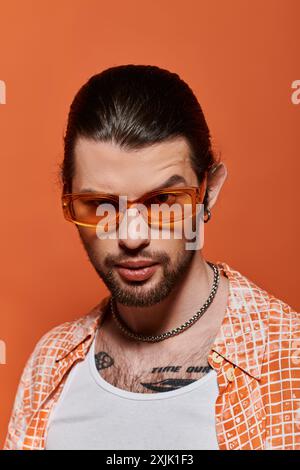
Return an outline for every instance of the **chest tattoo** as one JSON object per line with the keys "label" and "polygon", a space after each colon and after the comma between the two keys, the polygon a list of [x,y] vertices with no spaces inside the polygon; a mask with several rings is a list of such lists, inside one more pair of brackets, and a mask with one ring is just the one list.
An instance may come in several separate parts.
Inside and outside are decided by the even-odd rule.
{"label": "chest tattoo", "polygon": [[[100,351],[95,356],[95,363],[97,369],[104,379],[116,386],[131,391],[135,391],[142,392],[146,389],[152,393],[170,391],[189,385],[208,373],[211,369],[208,363],[201,358],[201,365],[188,365],[189,360],[182,361],[187,365],[170,365],[152,367],[149,371],[145,370],[142,374],[132,374],[127,363],[120,360],[117,365],[112,355],[104,351]],[[196,360],[196,356],[193,354],[193,360]]]}

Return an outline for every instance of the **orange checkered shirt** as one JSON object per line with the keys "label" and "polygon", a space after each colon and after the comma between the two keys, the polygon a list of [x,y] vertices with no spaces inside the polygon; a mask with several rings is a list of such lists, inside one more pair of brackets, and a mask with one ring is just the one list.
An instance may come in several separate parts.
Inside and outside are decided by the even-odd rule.
{"label": "orange checkered shirt", "polygon": [[[243,449],[273,449],[300,450],[300,321],[299,314],[287,304],[260,288],[246,277],[223,262],[216,263],[229,279],[230,288],[226,310],[221,327],[208,356],[208,363],[216,370],[219,389],[219,393],[215,405],[216,433],[220,450]],[[4,449],[35,450],[45,449],[47,423],[52,409],[59,397],[71,368],[79,361],[84,359],[94,337],[105,306],[109,300],[109,296],[104,299],[86,315],[73,321],[57,326],[41,338],[28,360],[22,374],[16,396],[5,442]]]}

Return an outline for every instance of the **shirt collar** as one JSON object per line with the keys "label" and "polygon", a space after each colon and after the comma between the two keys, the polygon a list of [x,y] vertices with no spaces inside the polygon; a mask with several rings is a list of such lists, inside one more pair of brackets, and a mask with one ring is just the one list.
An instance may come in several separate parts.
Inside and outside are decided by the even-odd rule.
{"label": "shirt collar", "polygon": [[[230,267],[227,263],[218,261],[217,265],[229,279],[229,292],[225,314],[218,334],[211,349],[222,356],[227,360],[255,378],[260,379],[263,358],[266,342],[266,334],[268,314],[268,293],[257,286],[239,272]],[[107,296],[86,316],[74,321],[65,323],[66,335],[60,335],[56,362],[65,357],[78,346],[85,341],[88,348],[94,337],[110,297]]]}

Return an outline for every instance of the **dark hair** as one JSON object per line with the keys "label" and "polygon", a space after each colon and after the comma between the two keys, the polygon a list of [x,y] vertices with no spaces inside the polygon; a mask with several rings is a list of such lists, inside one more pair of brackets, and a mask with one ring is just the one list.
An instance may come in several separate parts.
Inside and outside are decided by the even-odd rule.
{"label": "dark hair", "polygon": [[[72,192],[72,180],[74,173],[74,147],[78,137],[84,137],[103,142],[110,142],[118,144],[123,150],[139,149],[157,143],[181,136],[186,138],[191,151],[191,163],[200,185],[204,177],[205,172],[217,163],[211,144],[211,136],[199,102],[190,88],[177,74],[157,66],[128,64],[109,68],[91,77],[79,90],[74,98],[69,111],[67,126],[64,138],[64,160],[60,167],[63,189],[63,193]],[[204,202],[205,206],[208,198],[206,193]]]}

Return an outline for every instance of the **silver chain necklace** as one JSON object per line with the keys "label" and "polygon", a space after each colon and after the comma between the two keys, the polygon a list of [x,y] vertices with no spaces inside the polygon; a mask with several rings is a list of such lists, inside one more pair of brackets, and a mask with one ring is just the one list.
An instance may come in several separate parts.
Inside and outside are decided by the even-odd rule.
{"label": "silver chain necklace", "polygon": [[158,342],[181,333],[194,324],[198,320],[201,318],[209,306],[212,302],[216,294],[219,284],[220,276],[220,272],[218,266],[208,261],[207,262],[214,271],[214,279],[212,288],[209,296],[206,301],[200,309],[200,310],[195,313],[193,317],[181,325],[181,326],[159,335],[149,336],[137,334],[130,330],[120,316],[118,312],[114,308],[113,303],[113,299],[111,296],[110,302],[110,306],[112,315],[116,323],[123,333],[130,337],[140,341],[149,342]]}

